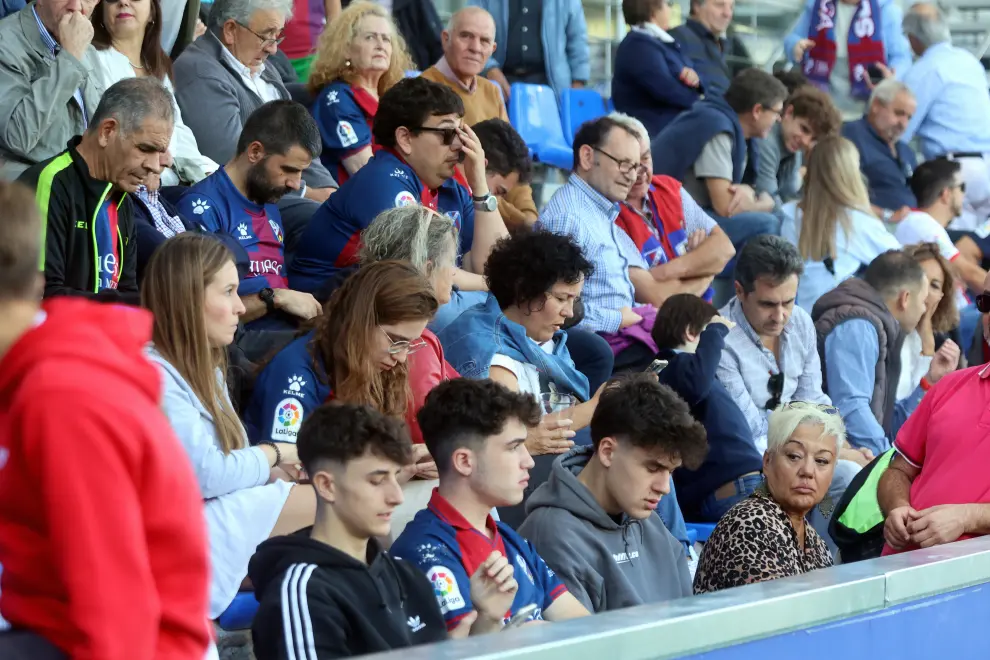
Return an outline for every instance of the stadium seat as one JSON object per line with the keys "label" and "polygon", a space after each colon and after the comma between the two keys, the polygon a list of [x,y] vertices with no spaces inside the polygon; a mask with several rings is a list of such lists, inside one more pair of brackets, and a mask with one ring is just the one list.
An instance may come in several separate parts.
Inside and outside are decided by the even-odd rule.
{"label": "stadium seat", "polygon": [[233,601],[217,620],[217,626],[226,631],[244,630],[250,628],[260,603],[256,598],[254,592],[239,592]]}
{"label": "stadium seat", "polygon": [[689,543],[693,546],[697,541],[697,530],[693,529],[688,526],[687,533],[687,538]]}
{"label": "stadium seat", "polygon": [[598,92],[592,89],[565,89],[561,94],[560,102],[562,126],[567,143],[572,145],[575,133],[583,123],[597,118],[606,114],[606,108],[604,100]]}
{"label": "stadium seat", "polygon": [[708,523],[686,523],[689,536],[693,531],[696,535],[696,542],[706,542],[713,531],[716,525]]}
{"label": "stadium seat", "polygon": [[606,101],[606,112],[609,113],[614,112],[615,110],[614,102],[612,97],[609,97]]}
{"label": "stadium seat", "polygon": [[516,83],[511,86],[509,113],[510,122],[526,143],[534,160],[568,171],[572,169],[573,159],[572,151],[564,137],[557,100],[552,89],[546,86],[522,83]]}

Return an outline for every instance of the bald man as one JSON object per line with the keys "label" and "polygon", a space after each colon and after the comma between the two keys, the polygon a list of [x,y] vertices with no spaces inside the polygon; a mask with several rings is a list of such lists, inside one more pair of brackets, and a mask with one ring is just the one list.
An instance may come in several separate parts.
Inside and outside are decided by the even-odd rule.
{"label": "bald man", "polygon": [[[425,71],[422,76],[432,81],[449,86],[461,97],[465,107],[464,124],[473,125],[485,120],[496,118],[509,121],[501,90],[496,83],[480,75],[495,49],[495,23],[491,15],[482,8],[471,6],[460,10],[453,15],[441,36],[444,55],[436,64]],[[518,184],[499,197],[499,210],[506,225],[510,229],[533,225],[538,217],[530,185]]]}

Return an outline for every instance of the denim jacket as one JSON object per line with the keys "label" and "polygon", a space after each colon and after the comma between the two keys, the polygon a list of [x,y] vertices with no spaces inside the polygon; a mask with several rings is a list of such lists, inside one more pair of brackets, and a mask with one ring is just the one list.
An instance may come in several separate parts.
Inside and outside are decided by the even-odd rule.
{"label": "denim jacket", "polygon": [[590,397],[588,378],[576,368],[566,346],[566,333],[562,331],[555,332],[553,353],[548,354],[527,336],[525,328],[504,316],[495,297],[490,294],[485,302],[468,308],[438,334],[448,360],[463,377],[474,378],[487,378],[493,356],[499,354],[520,362],[535,366],[559,391],[572,394],[581,400],[586,402]]}

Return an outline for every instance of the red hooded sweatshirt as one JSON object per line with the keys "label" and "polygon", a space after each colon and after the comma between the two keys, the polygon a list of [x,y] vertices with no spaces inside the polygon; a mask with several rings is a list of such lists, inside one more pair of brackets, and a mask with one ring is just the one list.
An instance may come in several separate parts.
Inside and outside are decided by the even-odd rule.
{"label": "red hooded sweatshirt", "polygon": [[207,610],[209,581],[208,545],[201,497],[190,463],[159,406],[163,382],[157,370],[141,353],[151,334],[151,316],[146,311],[62,297],[44,303],[45,319],[21,337],[0,360],[0,612],[13,626],[40,634],[75,660],[203,660],[210,638]]}

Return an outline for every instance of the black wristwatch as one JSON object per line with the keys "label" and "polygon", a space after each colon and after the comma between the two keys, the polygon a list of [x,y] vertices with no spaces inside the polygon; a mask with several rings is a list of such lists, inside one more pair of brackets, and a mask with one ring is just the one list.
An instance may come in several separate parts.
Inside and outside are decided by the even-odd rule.
{"label": "black wristwatch", "polygon": [[265,303],[268,313],[272,313],[276,310],[275,299],[275,293],[273,289],[269,287],[265,287],[258,294],[261,301]]}

